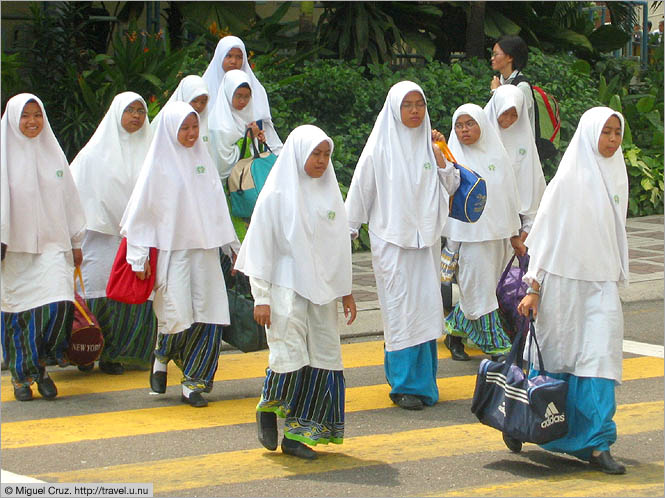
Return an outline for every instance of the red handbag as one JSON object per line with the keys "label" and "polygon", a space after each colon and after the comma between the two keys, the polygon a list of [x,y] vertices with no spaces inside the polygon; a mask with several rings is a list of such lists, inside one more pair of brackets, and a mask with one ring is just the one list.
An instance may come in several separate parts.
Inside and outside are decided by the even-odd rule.
{"label": "red handbag", "polygon": [[126,262],[127,248],[127,239],[123,237],[121,242],[114,261],[106,289],[106,296],[111,299],[130,304],[140,304],[147,301],[154,287],[156,275],[157,254],[158,252],[156,248],[150,248],[149,253],[149,263],[151,271],[150,277],[143,280],[140,280],[132,269],[130,264]]}
{"label": "red handbag", "polygon": [[74,305],[74,316],[68,348],[65,355],[69,362],[76,365],[88,365],[99,359],[104,346],[104,338],[99,323],[96,318],[89,309],[83,297],[76,292],[76,279],[79,278],[82,293],[85,294],[84,286],[80,267],[76,267],[74,275],[75,298]]}

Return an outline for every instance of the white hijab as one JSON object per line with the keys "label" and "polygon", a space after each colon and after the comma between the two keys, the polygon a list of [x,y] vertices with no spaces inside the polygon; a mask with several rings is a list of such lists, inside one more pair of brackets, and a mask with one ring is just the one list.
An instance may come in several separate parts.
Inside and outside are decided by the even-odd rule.
{"label": "white hijab", "polygon": [[432,246],[441,236],[442,229],[448,218],[449,194],[440,182],[437,165],[432,149],[430,120],[427,110],[421,126],[410,129],[402,123],[400,107],[403,100],[410,91],[417,91],[426,99],[419,85],[410,81],[403,81],[394,85],[389,92],[358,162],[349,189],[346,201],[347,216],[352,224],[369,222],[369,229],[383,240],[403,248],[419,248]]}
{"label": "white hijab", "polygon": [[[528,118],[528,110],[523,92],[515,85],[502,85],[495,90],[491,99],[484,109],[490,123],[498,134],[506,150],[512,159],[515,166],[516,178],[521,202],[520,213],[535,215],[546,186],[544,175],[533,135],[531,123]],[[509,128],[505,129],[500,126],[497,120],[501,114],[513,107],[516,109],[518,118]]]}
{"label": "white hijab", "polygon": [[[7,251],[37,254],[52,250],[66,251],[72,249],[71,239],[81,234],[85,228],[85,215],[65,156],[50,126],[43,104],[39,98],[31,94],[21,93],[8,100],[1,122],[1,195],[2,199],[1,220],[1,241],[8,246]],[[20,118],[25,106],[31,99],[41,107],[43,118],[43,128],[39,135],[33,138],[26,137],[19,129]]]}
{"label": "white hijab", "polygon": [[233,96],[238,87],[243,83],[250,84],[250,80],[246,73],[240,70],[231,70],[224,75],[219,91],[218,97],[215,102],[210,119],[210,130],[219,131],[215,136],[220,138],[222,143],[216,144],[219,151],[224,157],[233,157],[235,143],[245,135],[246,125],[253,121],[253,106],[254,98],[253,93],[247,105],[241,110],[235,109],[232,104]]}
{"label": "white hijab", "polygon": [[[201,138],[206,145],[209,143],[208,126],[208,122],[209,110],[211,106],[211,100],[205,80],[201,77],[197,75],[188,75],[182,79],[177,87],[169,99],[167,103],[180,101],[188,103],[200,96],[205,95],[209,97],[208,102],[202,113],[199,113],[199,133]],[[156,130],[158,122],[161,120],[162,114],[161,109],[151,124],[152,131]]]}
{"label": "white hijab", "polygon": [[292,130],[259,196],[248,231],[238,255],[235,267],[246,275],[268,281],[276,285],[292,289],[300,295],[314,303],[321,305],[351,293],[352,274],[351,265],[351,247],[347,221],[342,198],[331,161],[321,178],[312,178],[304,171],[304,166],[311,153],[321,142],[326,141],[330,144],[332,153],[333,142],[323,131],[313,125],[304,125]]}
{"label": "white hijab", "polygon": [[90,139],[71,164],[71,171],[82,201],[87,221],[87,229],[110,235],[120,236],[120,222],[139,174],[140,170],[149,148],[152,134],[147,117],[141,128],[133,133],[127,132],[121,125],[124,109],[135,101],[139,101],[147,111],[145,100],[135,92],[125,92],[117,95],[113,100],[109,109]]}
{"label": "white hijab", "polygon": [[163,113],[137,182],[121,222],[121,234],[127,237],[129,243],[136,246],[155,247],[162,250],[207,249],[224,246],[236,240],[221,182],[208,152],[200,138],[191,149],[178,143],[177,134],[182,123],[191,113],[198,115],[187,102],[171,102],[164,106]]}
{"label": "white hijab", "polygon": [[610,159],[601,156],[598,150],[598,144],[602,129],[609,118],[614,115],[620,119],[623,134],[624,122],[622,114],[606,107],[598,107],[587,110],[582,116],[577,129],[561,161],[556,174],[547,187],[532,229],[525,242],[531,255],[530,268],[541,269],[566,278],[590,281],[615,281],[627,284],[629,274],[628,265],[628,247],[626,231],[626,220],[628,201],[628,179],[621,146]]}
{"label": "white hijab", "polygon": [[202,76],[208,87],[210,99],[208,106],[214,105],[219,93],[219,89],[225,73],[222,66],[223,61],[228,52],[233,48],[238,48],[242,51],[243,57],[243,62],[241,70],[247,74],[252,91],[252,95],[254,115],[252,121],[263,119],[271,119],[270,109],[267,94],[263,86],[255,76],[249,64],[244,43],[240,38],[233,36],[226,36],[218,42],[213,58],[208,67]]}
{"label": "white hijab", "polygon": [[[451,151],[459,163],[473,170],[485,179],[487,188],[487,201],[480,219],[475,223],[467,223],[451,218],[444,229],[444,235],[455,241],[477,242],[504,239],[517,234],[522,223],[519,217],[520,201],[513,164],[501,141],[482,108],[475,104],[464,104],[455,111],[452,121],[453,127],[450,134],[449,145]],[[480,129],[480,136],[476,143],[468,146],[460,143],[454,129],[457,118],[462,115],[469,115],[477,122]]]}

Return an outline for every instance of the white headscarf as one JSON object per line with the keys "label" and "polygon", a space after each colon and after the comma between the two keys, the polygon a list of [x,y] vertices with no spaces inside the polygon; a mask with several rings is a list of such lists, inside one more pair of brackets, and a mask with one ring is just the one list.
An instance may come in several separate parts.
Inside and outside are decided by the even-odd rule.
{"label": "white headscarf", "polygon": [[132,133],[127,132],[121,125],[124,109],[133,102],[139,101],[147,111],[145,100],[135,92],[125,92],[117,95],[93,135],[71,164],[71,170],[84,207],[88,229],[117,237],[120,233],[120,221],[124,212],[150,145],[152,134],[147,117],[141,128]]}
{"label": "white headscarf", "polygon": [[[197,75],[188,75],[182,79],[177,87],[169,99],[167,103],[180,101],[188,103],[200,96],[205,95],[209,97],[208,102],[202,113],[199,113],[199,133],[202,140],[207,144],[209,143],[208,128],[208,121],[209,111],[211,107],[211,100],[205,80],[201,77]],[[153,131],[156,130],[158,122],[161,120],[162,112],[160,111],[152,122],[151,127]]]}
{"label": "white headscarf", "polygon": [[246,125],[253,121],[253,104],[254,98],[253,94],[248,103],[242,110],[235,109],[232,104],[233,96],[238,87],[243,83],[250,84],[249,78],[246,73],[240,70],[232,70],[225,74],[220,87],[218,97],[215,102],[210,119],[209,126],[211,130],[218,131],[215,135],[215,146],[227,163],[231,163],[234,156],[236,142],[244,136],[246,129]]}
{"label": "white headscarf", "polygon": [[582,116],[577,129],[561,161],[556,174],[547,187],[532,229],[525,242],[531,255],[530,268],[541,269],[566,278],[590,281],[616,281],[627,284],[629,274],[628,265],[628,246],[625,226],[628,202],[628,179],[621,146],[610,159],[601,156],[598,150],[598,144],[602,129],[609,118],[614,115],[620,119],[623,134],[624,122],[622,114],[606,107],[598,107],[587,110]]}
{"label": "white headscarf", "polygon": [[347,221],[341,194],[331,161],[321,178],[311,178],[304,170],[304,166],[311,153],[321,142],[326,141],[330,144],[332,153],[333,142],[323,131],[313,125],[304,125],[292,130],[259,196],[248,231],[237,258],[236,268],[249,276],[262,279],[282,287],[290,288],[313,303],[321,305],[351,293],[352,272],[351,267],[351,247]]}
{"label": "white headscarf", "polygon": [[190,113],[199,116],[187,102],[171,102],[164,106],[162,119],[158,126],[137,182],[121,222],[121,234],[127,237],[129,243],[136,246],[153,247],[163,250],[206,249],[224,246],[236,240],[222,186],[214,165],[203,143],[200,139],[189,149],[178,142],[177,135],[182,123]]}
{"label": "white headscarf", "polygon": [[419,248],[432,246],[441,236],[442,229],[448,218],[449,194],[440,182],[437,165],[432,149],[430,120],[427,110],[421,126],[411,129],[402,123],[400,107],[405,96],[412,91],[417,91],[425,98],[423,91],[417,84],[409,81],[401,81],[391,88],[357,164],[346,200],[347,215],[351,223],[369,223],[369,229],[382,239],[403,248]]}
{"label": "white headscarf", "polygon": [[247,74],[252,91],[252,95],[254,115],[252,121],[263,119],[271,119],[270,108],[266,91],[254,74],[249,64],[244,43],[240,38],[233,36],[227,36],[219,40],[212,60],[202,76],[208,87],[210,99],[209,106],[214,105],[219,93],[219,89],[225,73],[222,66],[223,61],[228,52],[233,48],[238,48],[242,51],[243,57],[243,62],[241,70]]}
{"label": "white headscarf", "polygon": [[[444,235],[455,241],[477,242],[504,239],[517,234],[521,224],[519,216],[520,200],[513,164],[498,135],[490,123],[482,108],[475,104],[464,104],[455,111],[452,121],[453,127],[450,134],[449,145],[451,151],[459,163],[473,170],[485,179],[487,188],[487,201],[480,219],[475,223],[467,223],[451,218],[444,229]],[[476,143],[468,146],[460,143],[454,129],[457,118],[462,115],[469,115],[477,122],[480,129],[480,136]]]}
{"label": "white headscarf", "polygon": [[[491,99],[484,109],[490,123],[497,132],[506,150],[513,160],[515,166],[516,178],[521,201],[520,213],[525,214],[535,215],[546,186],[544,175],[533,135],[531,123],[528,118],[528,111],[523,92],[515,85],[502,85],[495,90]],[[516,109],[518,118],[509,128],[505,129],[500,126],[497,120],[501,114],[513,107]]]}
{"label": "white headscarf", "polygon": [[[1,190],[2,203],[1,216],[1,241],[8,245],[7,251],[38,254],[51,250],[67,251],[72,249],[71,239],[80,235],[85,228],[85,217],[78,193],[71,174],[67,160],[50,126],[43,104],[39,98],[32,94],[22,93],[13,97],[7,102],[6,110],[1,119]],[[40,106],[43,117],[43,130],[34,138],[27,138],[19,129],[20,118],[25,106],[32,99]]]}

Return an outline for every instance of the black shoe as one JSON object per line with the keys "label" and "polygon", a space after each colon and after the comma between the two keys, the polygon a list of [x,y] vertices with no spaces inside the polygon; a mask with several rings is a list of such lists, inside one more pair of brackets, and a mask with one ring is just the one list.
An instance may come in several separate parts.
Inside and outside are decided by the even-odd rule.
{"label": "black shoe", "polygon": [[522,442],[504,433],[503,434],[503,440],[505,444],[510,451],[514,453],[520,453],[522,446]]}
{"label": "black shoe", "polygon": [[17,401],[29,401],[33,399],[33,395],[30,386],[23,386],[19,387],[14,387],[14,396]]}
{"label": "black shoe", "polygon": [[267,449],[273,451],[277,449],[278,439],[278,433],[276,421],[276,414],[272,412],[266,412],[256,411],[256,417],[258,433],[258,438],[262,445]]}
{"label": "black shoe", "polygon": [[113,362],[107,362],[99,361],[99,367],[102,372],[112,375],[120,375],[124,373],[124,368],[121,363]]}
{"label": "black shoe", "polygon": [[626,470],[625,466],[615,461],[611,455],[609,450],[599,452],[601,453],[597,456],[592,455],[589,462],[591,466],[600,470],[608,474],[625,474]]}
{"label": "black shoe", "polygon": [[469,355],[465,352],[461,337],[453,336],[448,334],[444,340],[444,345],[450,350],[451,354],[451,358],[455,361],[469,361],[470,359]]}
{"label": "black shoe", "polygon": [[93,370],[94,368],[94,362],[84,365],[78,365],[77,367],[79,371],[84,372],[88,372]]}
{"label": "black shoe", "polygon": [[159,394],[162,394],[166,392],[167,382],[167,372],[160,371],[154,372],[151,367],[150,378],[150,387],[152,391]]}
{"label": "black shoe", "polygon": [[281,444],[282,453],[294,456],[304,459],[312,460],[317,458],[317,453],[313,450],[304,444],[298,441],[288,439],[284,437]]}
{"label": "black shoe", "polygon": [[500,354],[496,355],[491,355],[491,361],[495,362],[504,363],[506,360],[507,356],[504,354]]}
{"label": "black shoe", "polygon": [[418,397],[414,395],[406,394],[398,394],[390,396],[393,402],[401,408],[408,410],[422,410],[424,407],[422,400]]}
{"label": "black shoe", "polygon": [[54,399],[57,395],[57,389],[52,379],[46,374],[37,380],[38,387],[38,391],[44,399],[50,400]]}
{"label": "black shoe", "polygon": [[201,393],[197,392],[192,392],[187,398],[183,393],[181,396],[181,401],[188,404],[193,407],[204,407],[208,405],[208,401],[202,397]]}

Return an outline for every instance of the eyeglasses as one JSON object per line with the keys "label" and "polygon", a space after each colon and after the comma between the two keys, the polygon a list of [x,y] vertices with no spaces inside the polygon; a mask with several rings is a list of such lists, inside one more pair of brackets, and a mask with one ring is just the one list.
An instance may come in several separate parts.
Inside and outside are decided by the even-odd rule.
{"label": "eyeglasses", "polygon": [[412,102],[405,102],[401,104],[400,108],[402,109],[411,110],[415,108],[418,109],[423,109],[427,106],[426,105],[424,101],[414,103]]}
{"label": "eyeglasses", "polygon": [[456,122],[454,127],[456,130],[471,129],[478,125],[477,121],[471,120],[470,120],[464,123],[458,122],[457,124]]}
{"label": "eyeglasses", "polygon": [[128,107],[124,109],[124,113],[130,114],[134,114],[140,116],[145,116],[147,111],[143,108],[134,108]]}

